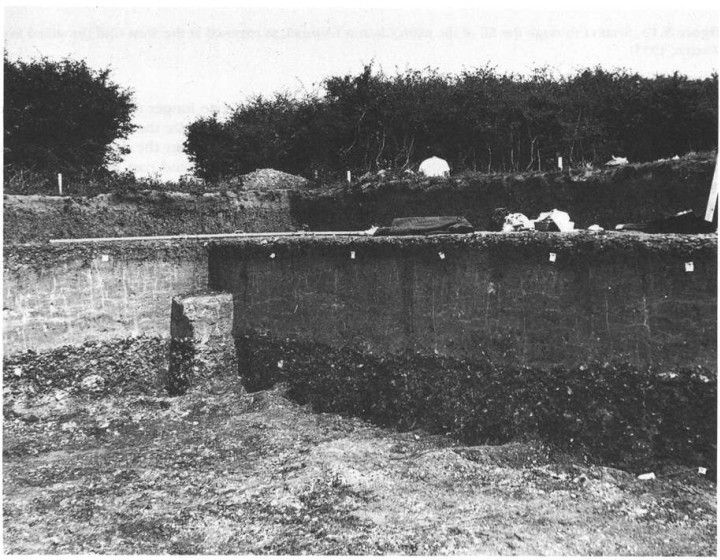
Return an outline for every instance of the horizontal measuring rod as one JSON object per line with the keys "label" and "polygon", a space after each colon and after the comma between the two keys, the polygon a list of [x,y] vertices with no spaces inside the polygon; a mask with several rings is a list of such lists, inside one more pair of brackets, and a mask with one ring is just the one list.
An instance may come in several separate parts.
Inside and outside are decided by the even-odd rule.
{"label": "horizontal measuring rod", "polygon": [[168,240],[203,239],[228,238],[248,238],[271,237],[304,237],[337,236],[372,236],[372,232],[368,230],[363,231],[343,231],[309,232],[304,231],[290,232],[237,233],[217,234],[197,234],[187,235],[183,234],[175,235],[153,236],[119,237],[86,238],[64,239],[51,239],[49,243],[76,243],[99,242],[124,241],[145,241]]}

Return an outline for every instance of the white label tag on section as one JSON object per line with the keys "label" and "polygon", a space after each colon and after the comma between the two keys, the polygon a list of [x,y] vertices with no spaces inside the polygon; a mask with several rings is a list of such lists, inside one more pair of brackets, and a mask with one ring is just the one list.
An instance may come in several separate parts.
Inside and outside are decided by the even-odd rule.
{"label": "white label tag on section", "polygon": [[445,253],[443,252],[439,252],[438,254],[440,259],[442,260],[445,259]]}
{"label": "white label tag on section", "polygon": [[694,263],[691,261],[685,263],[685,271],[688,272],[693,272],[694,270]]}
{"label": "white label tag on section", "polygon": [[355,251],[351,251],[350,253],[350,257],[351,259],[355,259],[356,258],[356,254]]}
{"label": "white label tag on section", "polygon": [[550,253],[549,256],[549,261],[552,262],[556,262],[557,255],[555,254],[557,253]]}
{"label": "white label tag on section", "polygon": [[109,255],[105,254],[104,253],[101,257],[101,261],[104,262],[108,262],[109,260]]}

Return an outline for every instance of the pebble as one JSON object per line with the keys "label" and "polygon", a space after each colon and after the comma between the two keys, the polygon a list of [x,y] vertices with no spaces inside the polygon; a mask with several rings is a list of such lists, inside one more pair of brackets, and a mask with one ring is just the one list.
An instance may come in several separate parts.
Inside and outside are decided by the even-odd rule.
{"label": "pebble", "polygon": [[105,382],[104,378],[99,375],[94,374],[86,377],[81,381],[81,385],[84,389],[96,392],[101,390],[104,388]]}

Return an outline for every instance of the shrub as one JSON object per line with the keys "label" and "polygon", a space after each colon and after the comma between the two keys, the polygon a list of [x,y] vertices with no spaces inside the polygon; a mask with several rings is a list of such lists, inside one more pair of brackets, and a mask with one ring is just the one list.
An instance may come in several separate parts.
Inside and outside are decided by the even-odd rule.
{"label": "shrub", "polygon": [[9,60],[6,53],[4,61],[4,164],[12,168],[27,169],[49,174],[75,172],[90,169],[107,169],[108,164],[119,161],[129,150],[116,144],[117,140],[124,139],[138,127],[130,122],[136,107],[132,100],[132,92],[121,88],[110,80],[110,69],[94,71],[83,61],[63,60],[58,62],[44,59],[28,62]]}

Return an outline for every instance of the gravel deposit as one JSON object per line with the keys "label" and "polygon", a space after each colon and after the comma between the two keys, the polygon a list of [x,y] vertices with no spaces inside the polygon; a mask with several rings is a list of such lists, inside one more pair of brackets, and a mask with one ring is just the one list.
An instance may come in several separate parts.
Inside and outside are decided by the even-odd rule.
{"label": "gravel deposit", "polygon": [[244,190],[279,190],[283,189],[287,190],[308,187],[309,181],[305,178],[280,171],[272,169],[260,169],[242,176],[239,178]]}

